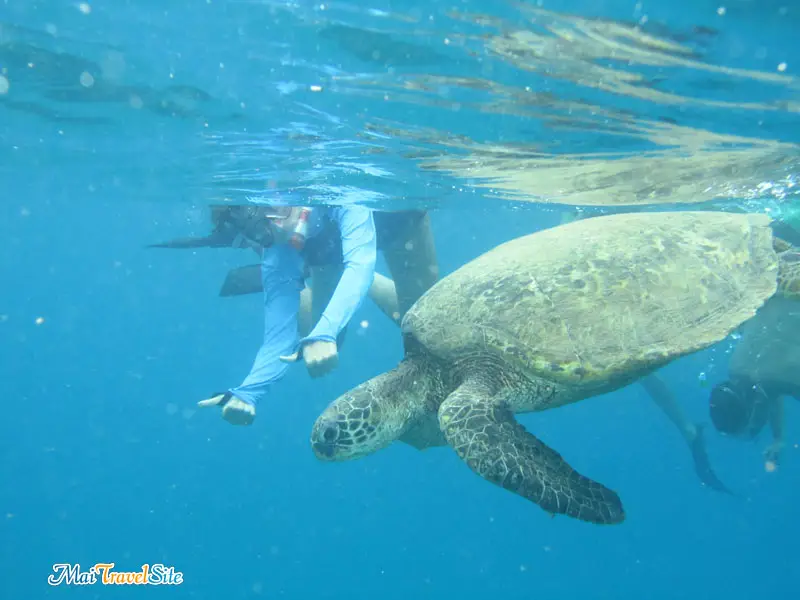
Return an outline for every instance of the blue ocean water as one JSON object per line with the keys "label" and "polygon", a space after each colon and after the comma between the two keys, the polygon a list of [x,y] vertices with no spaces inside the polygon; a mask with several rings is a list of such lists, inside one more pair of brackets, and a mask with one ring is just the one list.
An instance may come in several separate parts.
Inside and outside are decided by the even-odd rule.
{"label": "blue ocean water", "polygon": [[[607,167],[650,156],[654,180],[637,195],[624,186],[625,175],[591,178],[579,191],[603,185],[619,198],[663,199],[686,191],[722,208],[789,211],[796,203],[798,80],[798,7],[788,1],[417,2],[326,3],[298,1],[8,2],[0,5],[0,173],[6,189],[0,208],[0,375],[6,399],[0,437],[0,598],[163,596],[181,598],[454,598],[713,599],[795,598],[798,579],[798,406],[787,403],[787,449],[778,472],[766,473],[761,453],[767,439],[746,445],[707,431],[710,460],[735,495],[718,494],[699,485],[684,441],[638,385],[555,411],[520,417],[520,421],[585,474],[620,492],[628,517],[621,527],[597,527],[546,512],[475,477],[447,447],[420,452],[399,443],[361,461],[322,465],[308,447],[309,428],[323,408],[343,391],[395,365],[402,356],[401,337],[370,302],[360,308],[336,372],[313,382],[301,367],[290,370],[250,428],[234,428],[195,402],[242,380],[260,343],[263,317],[259,297],[218,298],[218,288],[229,269],[254,261],[244,250],[158,251],[144,245],[208,230],[208,203],[286,200],[430,208],[443,275],[505,240],[558,224],[576,209],[568,182],[544,175],[559,158],[603,158]],[[661,373],[693,422],[708,423],[708,390],[725,377],[733,339],[669,365]],[[183,573],[182,585],[157,587],[48,586],[54,563],[114,562],[121,571],[161,562]],[[535,186],[505,177],[531,170]]]}

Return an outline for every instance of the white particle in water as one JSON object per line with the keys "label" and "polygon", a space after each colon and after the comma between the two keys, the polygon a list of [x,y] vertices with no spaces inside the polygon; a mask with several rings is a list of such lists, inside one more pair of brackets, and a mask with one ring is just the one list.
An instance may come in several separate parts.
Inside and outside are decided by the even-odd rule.
{"label": "white particle in water", "polygon": [[4,95],[8,93],[10,85],[9,81],[5,76],[1,75],[0,76],[0,95]]}
{"label": "white particle in water", "polygon": [[720,6],[716,11],[719,16],[724,16],[726,13],[726,9],[724,6]]}
{"label": "white particle in water", "polygon": [[84,2],[77,5],[80,12],[87,15],[91,13],[91,7],[88,3]]}
{"label": "white particle in water", "polygon": [[782,62],[777,66],[777,70],[780,72],[784,72],[787,68],[787,64],[786,62]]}

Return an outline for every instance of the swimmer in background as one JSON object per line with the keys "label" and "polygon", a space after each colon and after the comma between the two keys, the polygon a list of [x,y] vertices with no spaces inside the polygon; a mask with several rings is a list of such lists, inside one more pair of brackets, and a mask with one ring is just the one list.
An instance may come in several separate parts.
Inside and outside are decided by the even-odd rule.
{"label": "swimmer in background", "polygon": [[800,398],[800,307],[796,301],[774,296],[740,330],[742,337],[737,343],[730,357],[728,379],[714,386],[709,397],[709,414],[716,430],[725,436],[755,442],[768,423],[772,439],[763,452],[766,470],[773,471],[779,465],[785,446],[785,429],[784,406],[786,397]]}

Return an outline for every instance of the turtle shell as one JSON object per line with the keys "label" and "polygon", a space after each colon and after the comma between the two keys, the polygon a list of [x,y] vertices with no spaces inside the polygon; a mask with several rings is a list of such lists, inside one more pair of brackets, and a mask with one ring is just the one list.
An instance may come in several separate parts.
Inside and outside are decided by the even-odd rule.
{"label": "turtle shell", "polygon": [[768,216],[705,211],[615,214],[576,221],[509,241],[473,260],[435,284],[406,314],[402,329],[434,355],[446,361],[490,360],[568,385],[601,385],[658,367],[675,358],[719,342],[749,318],[776,292],[778,263]]}

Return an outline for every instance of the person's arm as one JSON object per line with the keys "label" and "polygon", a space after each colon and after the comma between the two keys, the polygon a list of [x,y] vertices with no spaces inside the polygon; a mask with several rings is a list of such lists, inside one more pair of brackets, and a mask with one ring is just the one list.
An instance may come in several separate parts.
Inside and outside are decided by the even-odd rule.
{"label": "person's arm", "polygon": [[773,440],[764,453],[768,468],[775,466],[779,463],[780,455],[783,449],[784,443],[784,399],[782,395],[776,393],[771,400],[770,413],[769,417]]}
{"label": "person's arm", "polygon": [[772,405],[770,409],[770,424],[774,440],[782,444],[784,440],[784,400],[782,395],[776,395],[772,401]]}
{"label": "person's arm", "polygon": [[249,404],[254,405],[265,396],[272,385],[283,377],[289,365],[279,360],[279,356],[291,353],[297,344],[298,334],[298,315],[301,291],[303,287],[303,261],[298,252],[286,243],[267,248],[263,253],[262,270],[264,296],[264,338],[250,372],[241,385],[229,390],[231,394]]}
{"label": "person's arm", "polygon": [[327,307],[309,335],[300,344],[316,341],[336,342],[337,336],[348,323],[367,295],[373,280],[377,258],[376,235],[372,211],[366,207],[355,206],[332,208],[332,216],[337,223],[342,237],[342,249],[344,268],[342,275]]}
{"label": "person's arm", "polygon": [[730,493],[726,486],[718,478],[712,468],[707,455],[702,428],[692,423],[687,419],[673,395],[663,380],[653,373],[639,380],[642,386],[654,401],[679,430],[687,443],[691,452],[697,476],[705,484],[718,491]]}

